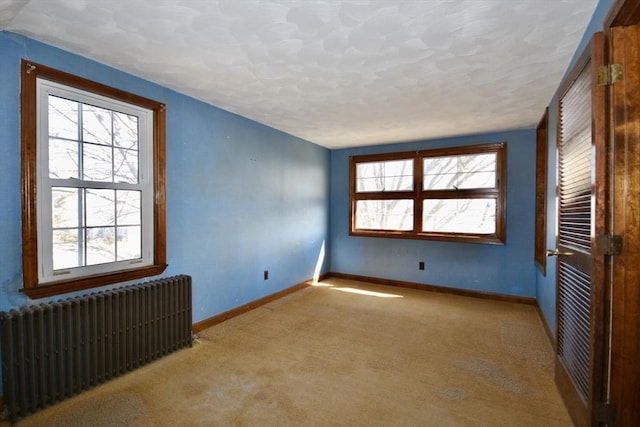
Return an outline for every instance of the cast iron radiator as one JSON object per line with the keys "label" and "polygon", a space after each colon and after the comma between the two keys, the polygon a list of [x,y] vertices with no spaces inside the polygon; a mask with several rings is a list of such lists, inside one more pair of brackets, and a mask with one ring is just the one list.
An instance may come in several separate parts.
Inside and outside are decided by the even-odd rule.
{"label": "cast iron radiator", "polygon": [[14,422],[18,419],[123,374],[181,348],[190,347],[192,343],[192,319],[191,276],[180,275],[54,302],[28,306],[0,314],[0,323],[3,393],[10,420]]}

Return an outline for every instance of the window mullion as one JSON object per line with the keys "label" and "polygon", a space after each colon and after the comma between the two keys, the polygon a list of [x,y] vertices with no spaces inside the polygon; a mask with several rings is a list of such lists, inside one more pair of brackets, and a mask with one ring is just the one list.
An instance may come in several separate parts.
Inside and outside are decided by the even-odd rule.
{"label": "window mullion", "polygon": [[456,190],[432,190],[422,191],[420,197],[422,199],[455,199],[478,198],[495,198],[499,197],[499,189],[491,188],[493,189]]}
{"label": "window mullion", "polygon": [[78,203],[78,234],[79,232],[78,239],[78,266],[85,266],[87,257],[86,256],[86,211],[85,207],[86,193],[86,188],[79,188],[78,195],[79,198]]}
{"label": "window mullion", "polygon": [[[78,244],[78,266],[85,266],[86,256],[86,225],[85,195],[86,187],[77,185],[74,187],[78,188]],[[84,174],[84,140],[83,136],[84,122],[84,117],[82,104],[78,102],[78,125],[77,130],[78,132],[77,139],[79,147],[78,150],[78,178],[79,182],[83,182]]]}
{"label": "window mullion", "polygon": [[423,180],[423,169],[422,158],[417,151],[414,160],[414,193],[413,197],[414,201],[414,233],[421,233],[423,226],[423,204],[421,194],[422,194]]}
{"label": "window mullion", "polygon": [[364,193],[353,193],[353,200],[383,200],[406,199],[414,199],[415,193],[413,192],[368,192]]}

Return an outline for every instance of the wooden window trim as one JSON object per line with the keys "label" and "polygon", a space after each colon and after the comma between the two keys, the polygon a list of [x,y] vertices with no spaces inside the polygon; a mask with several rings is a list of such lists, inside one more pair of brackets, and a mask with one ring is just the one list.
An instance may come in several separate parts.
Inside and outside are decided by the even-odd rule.
{"label": "wooden window trim", "polygon": [[548,121],[548,107],[544,113],[536,129],[536,185],[535,192],[536,196],[535,203],[535,227],[534,250],[534,260],[539,271],[546,276],[546,235],[547,231],[546,220],[546,211],[547,205],[546,201],[547,195],[547,157]]}
{"label": "wooden window trim", "polygon": [[[38,298],[158,275],[166,269],[166,199],[165,146],[166,107],[161,103],[26,60],[22,60],[21,67],[21,166],[22,218],[23,292],[32,298]],[[154,178],[153,176],[154,200],[154,264],[140,268],[82,277],[71,280],[64,280],[39,284],[38,280],[37,217],[36,194],[37,172],[36,162],[37,138],[37,104],[36,82],[38,78],[44,79],[139,106],[153,111],[154,121],[153,150]]]}
{"label": "wooden window trim", "polygon": [[[367,237],[382,237],[447,241],[454,242],[477,243],[501,245],[505,243],[506,235],[506,142],[478,145],[474,145],[437,149],[355,156],[350,157],[349,178],[350,202],[349,216],[350,220],[349,235]],[[431,198],[470,198],[474,196],[496,198],[496,232],[492,234],[452,233],[421,232],[422,226],[422,201]],[[496,162],[498,184],[496,188],[484,189],[456,190],[422,190],[422,157],[451,156],[487,153],[495,152],[497,157]],[[385,192],[365,192],[357,193],[356,188],[356,164],[364,162],[386,161],[412,158],[414,162],[413,191]],[[391,199],[401,199],[414,200],[414,217],[413,230],[409,231],[391,230],[359,230],[355,228],[356,220],[355,213],[357,200],[388,200]]]}

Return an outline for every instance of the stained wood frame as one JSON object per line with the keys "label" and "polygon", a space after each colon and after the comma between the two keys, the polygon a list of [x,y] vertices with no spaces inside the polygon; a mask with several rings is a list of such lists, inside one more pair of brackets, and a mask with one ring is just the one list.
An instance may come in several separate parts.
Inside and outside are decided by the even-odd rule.
{"label": "stained wood frame", "polygon": [[622,237],[623,243],[621,253],[607,257],[605,275],[609,299],[607,305],[611,311],[606,313],[611,322],[605,326],[610,333],[609,346],[605,347],[611,361],[608,367],[609,378],[602,388],[608,387],[607,402],[610,406],[610,411],[615,414],[615,426],[636,425],[640,417],[640,407],[637,402],[640,394],[640,371],[637,366],[640,353],[640,271],[637,257],[640,252],[640,41],[640,3],[635,0],[617,0],[612,7],[604,23],[604,30],[608,64],[621,64],[623,73],[622,81],[607,88],[608,119],[608,131],[606,136],[609,142],[608,203],[604,209],[607,216],[607,232]]}
{"label": "stained wood frame", "polygon": [[547,174],[547,162],[548,158],[547,154],[548,134],[548,107],[544,113],[536,129],[536,169],[535,200],[535,225],[534,248],[534,260],[537,267],[543,275],[546,275],[546,237],[547,229],[546,225]]}
{"label": "stained wood frame", "polygon": [[[382,237],[448,241],[474,243],[497,244],[504,244],[506,237],[506,142],[465,146],[409,152],[402,152],[355,156],[350,158],[349,178],[350,200],[350,225],[349,234],[353,236]],[[491,197],[496,199],[496,231],[492,234],[422,232],[422,201],[431,198],[472,198],[474,197]],[[422,183],[423,179],[422,158],[429,157],[489,153],[496,153],[496,175],[497,183],[495,188],[481,189],[447,190],[422,190]],[[356,188],[356,164],[365,162],[396,160],[413,159],[413,191],[375,192],[365,192],[357,193]],[[388,230],[365,230],[356,228],[356,203],[360,200],[388,200],[391,199],[411,199],[414,203],[414,219],[412,231]]]}
{"label": "stained wood frame", "polygon": [[[32,298],[38,298],[161,274],[166,268],[166,205],[165,146],[166,108],[164,104],[127,92],[26,60],[21,61],[21,155],[22,227],[23,292]],[[154,195],[154,264],[140,268],[40,284],[38,280],[38,249],[36,191],[37,176],[36,159],[37,142],[36,138],[37,132],[36,79],[41,78],[143,107],[153,111],[153,152],[154,175],[153,179]]]}

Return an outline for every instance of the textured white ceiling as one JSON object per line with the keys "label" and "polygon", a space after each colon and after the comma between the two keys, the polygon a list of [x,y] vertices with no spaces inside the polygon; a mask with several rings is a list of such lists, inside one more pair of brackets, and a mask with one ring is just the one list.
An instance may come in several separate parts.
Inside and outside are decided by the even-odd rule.
{"label": "textured white ceiling", "polygon": [[329,148],[338,148],[512,129],[535,126],[554,93],[598,1],[594,0],[0,0],[0,28],[22,34],[118,68],[233,112]]}

